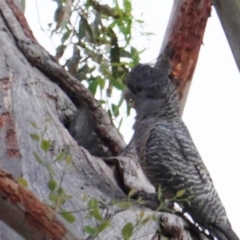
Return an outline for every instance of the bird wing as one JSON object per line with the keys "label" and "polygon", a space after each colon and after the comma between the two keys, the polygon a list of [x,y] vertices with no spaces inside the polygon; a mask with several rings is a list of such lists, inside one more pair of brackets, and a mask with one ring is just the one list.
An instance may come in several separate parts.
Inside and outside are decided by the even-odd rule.
{"label": "bird wing", "polygon": [[[142,137],[137,130],[135,139],[137,152],[139,156],[141,166],[148,179],[156,188],[160,185],[169,192],[175,194],[180,190],[186,190],[185,196],[193,198],[190,201],[191,209],[190,213],[197,222],[201,222],[203,215],[206,220],[212,222],[212,216],[215,220],[226,216],[225,211],[214,187],[210,176],[195,146],[187,129],[184,124],[180,122],[178,125],[170,124],[155,124],[150,130],[148,134],[142,128]],[[144,137],[148,137],[147,139],[143,140]],[[141,143],[143,142],[147,143],[144,145]]]}
{"label": "bird wing", "polygon": [[[180,128],[174,129],[174,126],[161,124],[157,124],[146,132],[146,128],[141,128],[142,136],[136,136],[135,140],[137,151],[139,155],[141,164],[145,170],[153,175],[153,177],[149,176],[153,181],[157,180],[157,182],[163,178],[161,182],[167,180],[167,182],[176,181],[176,179],[178,183],[171,185],[178,191],[181,186],[176,186],[182,182],[183,182],[185,187],[191,187],[191,179],[196,179],[199,183],[212,181],[209,174],[196,149],[188,132],[185,128],[179,129]],[[185,186],[187,182],[189,182],[189,186]]]}

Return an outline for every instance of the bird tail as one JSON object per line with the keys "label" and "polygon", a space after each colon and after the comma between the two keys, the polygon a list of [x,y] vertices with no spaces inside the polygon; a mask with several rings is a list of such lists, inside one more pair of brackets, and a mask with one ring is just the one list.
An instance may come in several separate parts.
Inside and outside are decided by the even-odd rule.
{"label": "bird tail", "polygon": [[210,230],[211,234],[219,240],[240,240],[239,238],[233,230],[229,222],[222,224],[217,224],[211,227]]}

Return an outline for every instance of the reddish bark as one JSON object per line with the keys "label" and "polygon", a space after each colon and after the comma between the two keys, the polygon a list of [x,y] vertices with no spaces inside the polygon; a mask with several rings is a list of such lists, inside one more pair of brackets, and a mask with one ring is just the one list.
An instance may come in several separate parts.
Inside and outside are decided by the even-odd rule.
{"label": "reddish bark", "polygon": [[0,115],[0,129],[3,128],[4,130],[5,138],[6,150],[8,157],[20,157],[20,153],[15,130],[14,122],[11,115],[7,112],[5,112]]}
{"label": "reddish bark", "polygon": [[[63,224],[56,218],[56,213],[51,209],[41,202],[29,191],[25,188],[18,184],[14,179],[12,175],[0,169],[0,213],[0,219],[11,226],[17,233],[20,228],[22,233],[22,228],[26,228],[25,235],[24,237],[27,239],[51,239],[55,240],[66,239],[77,239],[72,237],[68,236],[67,231]],[[12,217],[13,218],[17,221],[13,221]],[[23,224],[24,221],[28,224]]]}
{"label": "reddish bark", "polygon": [[210,16],[211,8],[211,0],[179,0],[174,2],[174,4],[168,26],[163,43],[162,48],[162,52],[166,49],[170,49],[171,54],[170,58],[172,67],[172,74],[173,80],[177,81],[179,91],[183,99],[186,98],[187,92],[186,85],[191,79],[193,75],[196,65],[198,58],[200,47],[201,46],[204,33],[208,17]]}
{"label": "reddish bark", "polygon": [[6,1],[16,17],[18,21],[21,25],[23,30],[27,37],[31,39],[34,43],[38,43],[37,42],[30,28],[29,27],[29,26],[23,13],[16,5],[13,1],[14,0],[8,0]]}

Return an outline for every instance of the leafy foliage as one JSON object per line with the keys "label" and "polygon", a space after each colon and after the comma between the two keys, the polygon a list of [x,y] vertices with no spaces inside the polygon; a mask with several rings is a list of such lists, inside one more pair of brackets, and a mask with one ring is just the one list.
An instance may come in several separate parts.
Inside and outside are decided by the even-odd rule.
{"label": "leafy foliage", "polygon": [[[54,160],[49,160],[46,153],[50,153],[52,147],[52,143],[50,140],[46,139],[45,134],[48,128],[47,125],[50,119],[46,119],[44,123],[44,130],[40,129],[35,122],[30,122],[30,123],[36,132],[30,134],[30,137],[39,144],[39,146],[43,153],[39,155],[37,152],[33,152],[33,155],[37,163],[43,166],[47,169],[49,175],[48,188],[50,190],[49,195],[49,200],[51,204],[50,207],[56,211],[58,211],[61,215],[67,222],[72,223],[76,220],[72,213],[64,211],[61,206],[68,200],[71,199],[71,196],[67,195],[62,187],[62,183],[64,178],[65,172],[67,169],[67,167],[64,171],[59,182],[55,181],[55,173],[51,165],[59,161],[64,161],[68,167],[72,165],[72,156],[68,151],[64,150],[57,154],[58,155],[52,159]],[[22,186],[27,187],[29,183],[23,178],[19,178],[18,181]]]}
{"label": "leafy foliage", "polygon": [[86,212],[87,210],[87,215],[86,217],[93,220],[93,222],[94,222],[92,226],[88,225],[84,227],[84,232],[88,234],[90,236],[97,236],[102,232],[108,227],[111,226],[110,222],[109,220],[104,218],[101,213],[99,204],[98,200],[94,198],[90,198],[86,196],[84,196],[83,201],[86,202],[87,200],[87,207]]}
{"label": "leafy foliage", "polygon": [[132,223],[128,222],[130,223],[126,223],[122,229],[122,235],[124,240],[130,240],[131,235],[132,237],[134,227]]}
{"label": "leafy foliage", "polygon": [[[191,200],[192,198],[191,196],[187,197],[185,195],[186,190],[184,189],[178,191],[172,198],[168,198],[168,199],[163,195],[161,186],[159,186],[158,189],[157,193],[157,197],[160,203],[159,208],[158,206],[157,211],[162,211],[174,213],[174,209],[173,211],[172,207],[173,206],[175,202],[176,203],[181,207],[182,207],[182,203],[187,202],[190,204],[191,204]],[[171,208],[168,207],[171,206]]]}
{"label": "leafy foliage", "polygon": [[[51,36],[56,36],[62,41],[56,49],[56,58],[62,62],[65,68],[88,88],[102,104],[110,116],[114,119],[119,116],[119,109],[124,102],[120,94],[124,87],[124,80],[129,70],[139,62],[139,56],[140,52],[133,46],[132,41],[134,28],[142,29],[142,21],[134,18],[132,14],[132,5],[131,0],[120,0],[106,1],[110,4],[103,3],[103,1],[93,0],[51,0],[57,3],[57,7],[54,16],[54,22],[49,24],[49,29],[51,32]],[[113,105],[111,97],[114,93],[115,100]],[[140,30],[140,34],[150,35]],[[116,96],[116,90],[120,90],[117,98]],[[72,52],[71,56],[67,57],[69,52]],[[119,119],[119,125],[121,125],[122,119]]]}
{"label": "leafy foliage", "polygon": [[21,177],[20,176],[17,180],[20,185],[22,185],[22,186],[27,188],[28,187],[28,183],[27,180]]}

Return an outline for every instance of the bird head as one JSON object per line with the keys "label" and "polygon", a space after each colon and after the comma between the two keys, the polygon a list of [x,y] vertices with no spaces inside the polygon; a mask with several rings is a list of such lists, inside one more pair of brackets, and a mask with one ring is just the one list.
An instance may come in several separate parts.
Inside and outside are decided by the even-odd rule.
{"label": "bird head", "polygon": [[170,72],[169,69],[165,66],[163,64],[157,67],[153,67],[147,64],[139,64],[131,70],[126,80],[126,88],[124,94],[125,99],[127,100],[131,107],[133,107],[136,109],[137,113],[144,108],[146,110],[150,108],[154,108],[165,107],[163,106],[177,101],[177,92],[176,87],[169,77]]}

